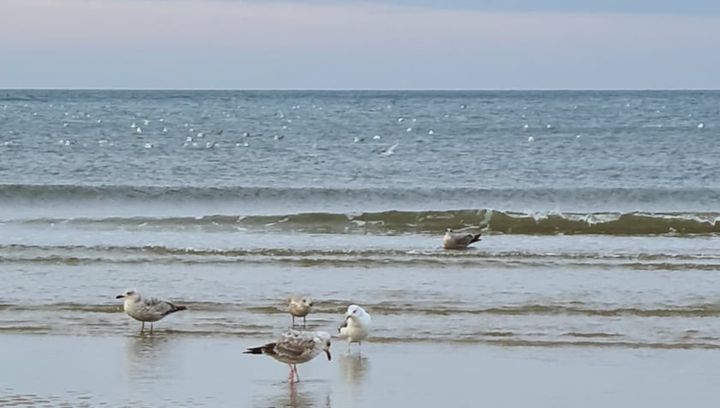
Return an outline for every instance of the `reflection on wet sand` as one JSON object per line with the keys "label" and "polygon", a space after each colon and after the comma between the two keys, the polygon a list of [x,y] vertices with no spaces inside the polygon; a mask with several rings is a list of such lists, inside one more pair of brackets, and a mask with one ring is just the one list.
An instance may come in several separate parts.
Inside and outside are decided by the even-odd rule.
{"label": "reflection on wet sand", "polygon": [[368,358],[355,354],[341,356],[339,360],[340,368],[343,377],[348,384],[355,385],[361,385],[363,382],[370,367],[370,364]]}
{"label": "reflection on wet sand", "polygon": [[318,389],[316,382],[302,382],[294,383],[285,382],[277,384],[272,388],[277,391],[277,395],[269,401],[263,398],[257,401],[256,406],[261,407],[276,407],[295,408],[320,407],[331,408],[332,405],[329,393],[325,389]]}
{"label": "reflection on wet sand", "polygon": [[126,337],[127,366],[128,375],[132,380],[149,381],[155,381],[162,378],[169,378],[173,375],[172,370],[168,370],[166,366],[175,364],[168,356],[168,347],[171,339],[165,335],[157,335],[150,336],[142,335]]}
{"label": "reflection on wet sand", "polygon": [[342,355],[338,360],[339,362],[340,377],[342,380],[340,387],[341,391],[339,395],[341,399],[342,405],[363,406],[363,400],[366,393],[366,378],[370,368],[370,363],[368,358],[357,354]]}

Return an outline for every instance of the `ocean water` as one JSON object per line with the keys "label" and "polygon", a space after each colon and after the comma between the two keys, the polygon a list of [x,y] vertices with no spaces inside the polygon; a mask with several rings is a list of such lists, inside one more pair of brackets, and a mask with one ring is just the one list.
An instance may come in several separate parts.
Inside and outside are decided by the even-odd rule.
{"label": "ocean water", "polygon": [[[114,296],[128,288],[188,305],[189,310],[159,322],[156,328],[180,336],[246,336],[270,339],[289,324],[283,300],[293,293],[307,293],[317,301],[309,325],[333,331],[348,303],[361,303],[374,317],[373,342],[454,342],[543,347],[720,348],[720,159],[720,92],[348,92],[150,91],[75,91],[0,90],[0,333],[115,335],[137,332],[138,325],[122,314]],[[483,231],[483,240],[467,251],[444,251],[440,243],[447,227]]]}

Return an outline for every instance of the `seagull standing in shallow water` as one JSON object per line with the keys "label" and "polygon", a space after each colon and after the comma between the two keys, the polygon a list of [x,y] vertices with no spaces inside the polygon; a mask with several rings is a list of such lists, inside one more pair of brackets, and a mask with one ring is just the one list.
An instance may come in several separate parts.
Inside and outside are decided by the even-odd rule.
{"label": "seagull standing in shallow water", "polygon": [[288,310],[292,317],[292,326],[295,327],[295,317],[303,317],[303,328],[306,324],[306,317],[310,312],[313,305],[312,299],[305,297],[300,297],[294,296],[288,299]]}
{"label": "seagull standing in shallow water", "polygon": [[343,323],[338,330],[340,337],[347,339],[348,345],[348,352],[350,349],[350,343],[358,343],[359,347],[361,347],[361,342],[368,337],[371,323],[371,317],[363,308],[357,305],[349,305],[345,314],[345,318]]}
{"label": "seagull standing in shallow water", "polygon": [[115,297],[118,299],[124,299],[123,307],[125,312],[134,319],[142,322],[140,334],[144,332],[144,322],[150,322],[150,332],[152,335],[153,327],[153,323],[160,320],[169,314],[188,309],[184,306],[178,306],[170,302],[153,298],[143,298],[136,290],[129,290]]}
{"label": "seagull standing in shallow water", "polygon": [[331,344],[330,335],[326,332],[307,332],[294,330],[290,330],[282,334],[280,339],[275,342],[266,344],[262,346],[248,348],[244,353],[249,354],[264,354],[290,366],[289,382],[298,382],[300,381],[296,365],[310,361],[322,352],[325,352],[328,360],[331,360],[330,348]]}
{"label": "seagull standing in shallow water", "polygon": [[443,239],[443,247],[446,249],[463,249],[467,248],[471,244],[480,241],[481,234],[463,233],[453,233],[449,227]]}

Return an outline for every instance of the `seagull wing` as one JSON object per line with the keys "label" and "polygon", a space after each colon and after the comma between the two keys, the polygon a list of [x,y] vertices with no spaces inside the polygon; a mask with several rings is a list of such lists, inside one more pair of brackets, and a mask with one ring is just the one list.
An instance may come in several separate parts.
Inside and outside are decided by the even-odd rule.
{"label": "seagull wing", "polygon": [[153,298],[151,298],[144,301],[144,306],[147,312],[154,314],[158,314],[164,316],[185,309],[185,306],[177,306],[170,302]]}
{"label": "seagull wing", "polygon": [[446,246],[459,247],[465,247],[472,243],[476,242],[480,240],[480,234],[462,233],[454,234],[450,236],[446,245]]}
{"label": "seagull wing", "polygon": [[281,339],[274,344],[273,353],[279,358],[286,360],[302,360],[314,354],[315,344],[313,336],[308,333],[305,333],[297,331],[289,331],[284,333]]}
{"label": "seagull wing", "polygon": [[456,243],[463,245],[469,245],[472,241],[475,235],[471,234],[459,234],[454,237]]}

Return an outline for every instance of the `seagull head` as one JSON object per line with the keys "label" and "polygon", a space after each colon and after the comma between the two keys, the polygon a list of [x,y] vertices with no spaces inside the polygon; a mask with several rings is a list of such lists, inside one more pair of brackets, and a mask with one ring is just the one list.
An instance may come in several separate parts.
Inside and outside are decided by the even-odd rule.
{"label": "seagull head", "polygon": [[326,332],[320,331],[321,332],[316,332],[316,336],[315,341],[320,345],[322,349],[325,353],[329,361],[331,360],[330,348],[331,346],[331,338],[330,334]]}
{"label": "seagull head", "polygon": [[139,297],[139,293],[135,290],[134,289],[130,289],[121,294],[116,296],[116,299],[134,299],[138,297]]}
{"label": "seagull head", "polygon": [[291,296],[293,297],[288,298],[289,305],[292,307],[293,306],[300,308],[304,310],[309,310],[313,305],[313,300],[309,297],[304,296],[300,297],[296,296]]}
{"label": "seagull head", "polygon": [[348,306],[347,312],[345,314],[345,319],[365,320],[369,318],[369,314],[361,307],[357,305],[353,304],[353,305]]}

